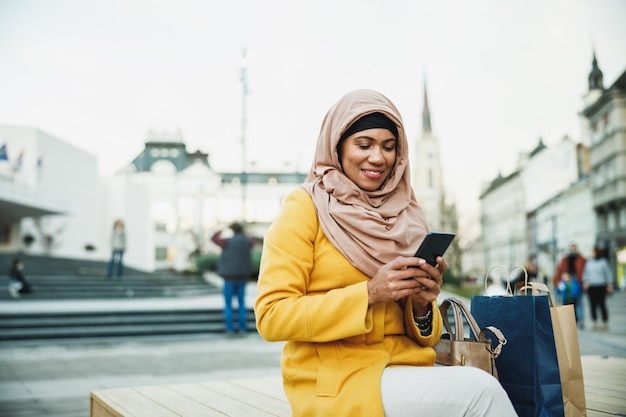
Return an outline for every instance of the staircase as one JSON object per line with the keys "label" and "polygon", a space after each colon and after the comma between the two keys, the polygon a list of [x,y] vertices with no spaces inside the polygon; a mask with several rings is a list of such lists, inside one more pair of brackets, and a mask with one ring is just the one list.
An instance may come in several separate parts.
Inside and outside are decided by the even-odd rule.
{"label": "staircase", "polygon": [[[160,297],[180,297],[213,294],[219,291],[215,286],[208,283],[199,276],[178,274],[170,271],[159,271],[152,273],[125,267],[124,276],[119,278],[106,278],[107,263],[101,261],[81,260],[30,255],[18,255],[25,262],[24,274],[29,282],[33,285],[34,292],[23,297],[38,300],[133,298]],[[0,254],[0,275],[6,280],[8,270],[12,261],[16,254]],[[5,288],[0,293],[0,300],[11,298]]]}
{"label": "staircase", "polygon": [[[19,254],[25,265],[24,274],[33,286],[35,292],[12,299],[6,290],[7,272],[16,254],[0,254],[0,277],[4,280],[0,289],[0,344],[17,342],[38,343],[62,340],[81,340],[117,337],[180,335],[192,335],[223,332],[224,328],[222,303],[208,302],[222,296],[218,285],[209,282],[198,276],[177,274],[169,271],[149,273],[125,267],[124,277],[112,279],[105,277],[107,262],[56,258]],[[249,308],[247,314],[248,329],[255,330],[254,312]]]}
{"label": "staircase", "polygon": [[[43,315],[39,313],[7,313],[0,311],[0,344],[19,341],[38,342],[73,339],[94,339],[101,338],[147,336],[181,335],[220,333],[224,331],[223,313],[221,309],[208,308],[203,309],[140,311],[75,312],[49,313]],[[247,315],[248,329],[255,330],[255,324],[253,311],[249,310]]]}

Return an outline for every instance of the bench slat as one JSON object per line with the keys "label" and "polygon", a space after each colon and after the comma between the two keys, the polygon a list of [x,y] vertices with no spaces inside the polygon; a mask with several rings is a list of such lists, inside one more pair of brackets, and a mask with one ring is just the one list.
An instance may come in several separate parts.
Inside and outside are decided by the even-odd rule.
{"label": "bench slat", "polygon": [[180,417],[180,416],[162,407],[151,398],[147,397],[139,392],[136,388],[115,388],[117,389],[100,390],[91,392],[91,410],[102,414],[98,415],[93,415],[90,417],[141,417],[145,416],[156,417]]}
{"label": "bench slat", "polygon": [[[220,417],[229,416],[254,416],[265,417],[276,416],[276,414],[270,413],[260,408],[259,405],[252,406],[248,404],[223,395],[205,384],[191,383],[189,384],[180,384],[170,385],[171,388],[184,393],[188,396],[196,401],[200,402],[205,406],[219,413]],[[248,393],[239,393],[244,397]]]}

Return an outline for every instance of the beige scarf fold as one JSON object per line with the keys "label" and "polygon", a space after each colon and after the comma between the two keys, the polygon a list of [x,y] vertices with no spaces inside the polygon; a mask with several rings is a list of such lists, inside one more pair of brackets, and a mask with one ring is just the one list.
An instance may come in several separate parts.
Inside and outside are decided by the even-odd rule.
{"label": "beige scarf fold", "polygon": [[[399,256],[412,256],[428,231],[428,224],[423,212],[416,200],[410,184],[409,152],[408,144],[400,114],[393,103],[383,95],[373,90],[356,90],[346,95],[331,108],[324,119],[318,139],[315,157],[307,181],[303,186],[312,197],[324,233],[337,249],[358,269],[372,278],[380,267]],[[366,192],[344,175],[338,158],[337,147],[340,137],[350,125],[362,116],[379,111],[396,123],[398,130],[397,154],[394,171],[380,189],[374,192]]]}

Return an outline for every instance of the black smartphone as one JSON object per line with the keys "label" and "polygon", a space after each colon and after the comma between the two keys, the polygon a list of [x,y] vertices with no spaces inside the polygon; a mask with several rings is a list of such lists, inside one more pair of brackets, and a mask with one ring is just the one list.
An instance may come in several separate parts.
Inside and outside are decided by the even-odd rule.
{"label": "black smartphone", "polygon": [[428,232],[425,238],[420,246],[414,256],[424,259],[428,263],[433,266],[436,266],[436,258],[443,255],[456,235],[454,233],[442,232]]}

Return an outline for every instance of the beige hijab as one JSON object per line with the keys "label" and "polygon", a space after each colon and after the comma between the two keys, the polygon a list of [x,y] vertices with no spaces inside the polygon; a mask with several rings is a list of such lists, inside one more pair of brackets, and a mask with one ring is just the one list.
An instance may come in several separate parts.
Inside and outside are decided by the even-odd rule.
{"label": "beige hijab", "polygon": [[[416,200],[410,184],[409,154],[408,145],[400,113],[389,99],[374,90],[357,90],[347,94],[331,107],[323,122],[319,136],[314,160],[307,181],[303,186],[312,197],[324,233],[337,249],[358,269],[372,278],[380,267],[399,256],[413,256],[428,230],[428,224],[423,212]],[[363,116],[375,112],[382,113],[395,123],[398,129],[397,155],[393,172],[379,190],[368,192],[361,189],[343,173],[338,156],[337,147],[340,138],[350,125]]]}

